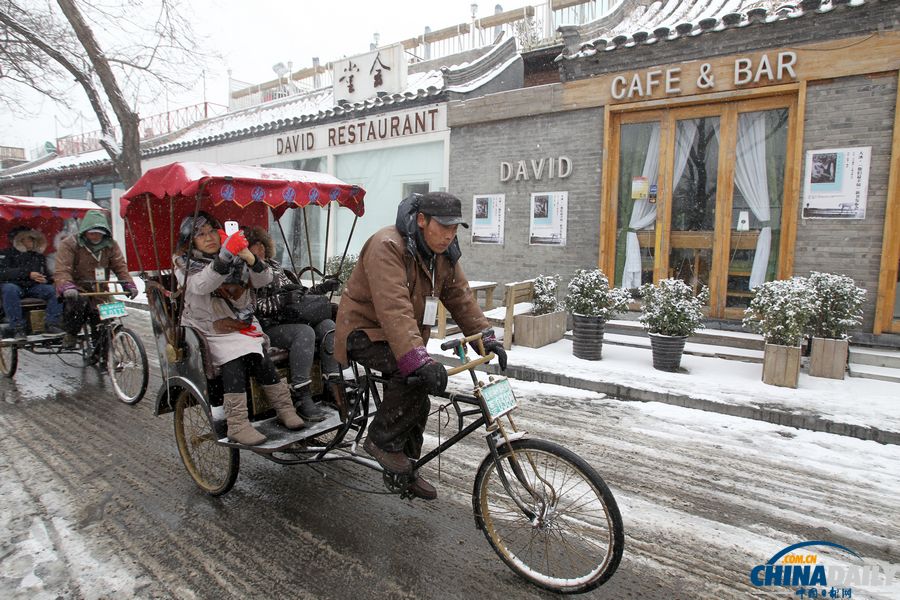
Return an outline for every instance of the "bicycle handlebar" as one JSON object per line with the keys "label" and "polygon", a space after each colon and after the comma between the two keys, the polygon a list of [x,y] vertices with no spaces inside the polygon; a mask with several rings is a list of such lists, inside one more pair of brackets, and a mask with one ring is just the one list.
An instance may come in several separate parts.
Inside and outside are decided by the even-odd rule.
{"label": "bicycle handlebar", "polygon": [[105,296],[109,296],[120,295],[125,296],[129,295],[129,292],[115,291],[117,292],[110,291],[105,292],[79,292],[80,296],[92,297]]}
{"label": "bicycle handlebar", "polygon": [[459,338],[450,340],[443,343],[440,346],[442,350],[448,350],[452,348],[458,347],[459,345],[469,343],[480,339],[484,336],[485,332],[479,332],[463,338]]}

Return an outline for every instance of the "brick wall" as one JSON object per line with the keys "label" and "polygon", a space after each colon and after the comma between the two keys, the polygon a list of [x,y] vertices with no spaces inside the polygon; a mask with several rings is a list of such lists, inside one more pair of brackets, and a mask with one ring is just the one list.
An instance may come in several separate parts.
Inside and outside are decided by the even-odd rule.
{"label": "brick wall", "polygon": [[810,150],[863,146],[872,146],[866,217],[862,220],[798,219],[794,269],[795,275],[805,275],[814,270],[846,274],[868,291],[862,330],[871,331],[873,325],[883,238],[884,219],[888,187],[889,166],[898,78],[893,73],[881,76],[845,78],[808,85],[804,128],[804,166],[806,152]]}
{"label": "brick wall", "polygon": [[[602,153],[603,113],[602,109],[588,109],[525,119],[500,121],[451,129],[449,190],[462,199],[464,215],[471,220],[473,195],[504,193],[506,210],[503,246],[471,244],[471,230],[460,229],[464,269],[470,279],[495,281],[503,283],[531,278],[540,274],[560,273],[566,283],[576,269],[597,267],[599,250],[600,188]],[[529,246],[530,202],[532,192],[568,191],[568,241],[565,247]],[[563,155],[572,159],[572,174],[566,179],[549,179],[546,168],[541,180],[500,182],[500,163],[556,158]]]}

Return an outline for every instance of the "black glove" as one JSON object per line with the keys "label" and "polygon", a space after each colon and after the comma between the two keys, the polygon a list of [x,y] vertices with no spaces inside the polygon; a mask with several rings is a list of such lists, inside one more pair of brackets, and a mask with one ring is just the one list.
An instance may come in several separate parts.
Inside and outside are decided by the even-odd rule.
{"label": "black glove", "polygon": [[414,374],[422,380],[427,389],[430,394],[438,395],[444,392],[446,388],[448,379],[446,368],[442,365],[434,361],[430,361],[415,371]]}
{"label": "black glove", "polygon": [[341,283],[340,279],[333,277],[323,279],[323,281],[312,288],[313,293],[324,294],[336,291],[340,288]]}
{"label": "black glove", "polygon": [[488,338],[484,338],[483,341],[484,348],[486,352],[494,352],[497,356],[499,365],[501,370],[505,371],[507,367],[507,354],[501,342],[495,338],[492,337]]}

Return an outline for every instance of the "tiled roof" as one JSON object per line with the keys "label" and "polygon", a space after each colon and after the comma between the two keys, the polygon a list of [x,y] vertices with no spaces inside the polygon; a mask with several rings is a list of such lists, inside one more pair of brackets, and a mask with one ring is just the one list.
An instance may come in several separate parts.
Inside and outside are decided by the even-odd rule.
{"label": "tiled roof", "polygon": [[599,53],[633,48],[642,45],[662,43],[686,37],[692,37],[733,28],[741,28],[758,23],[763,24],[802,17],[807,15],[827,13],[845,6],[853,7],[878,0],[802,0],[794,3],[774,0],[669,0],[650,2],[638,0],[626,0],[612,13],[596,22],[579,27],[560,27],[566,45],[564,51],[556,60],[571,60],[594,56]]}

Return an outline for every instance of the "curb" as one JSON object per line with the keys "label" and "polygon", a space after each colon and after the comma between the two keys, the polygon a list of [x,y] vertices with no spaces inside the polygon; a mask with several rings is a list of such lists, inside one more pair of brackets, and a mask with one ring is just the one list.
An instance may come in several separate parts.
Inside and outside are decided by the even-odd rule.
{"label": "curb", "polygon": [[[504,374],[520,380],[558,385],[606,394],[611,399],[644,402],[657,402],[732,416],[757,420],[773,424],[833,434],[886,444],[900,445],[900,432],[888,431],[875,428],[838,422],[815,415],[802,415],[783,410],[750,406],[724,404],[705,399],[679,394],[649,390],[613,383],[593,381],[554,373],[543,372],[529,367],[510,365]],[[433,359],[447,366],[458,366],[459,362],[445,355],[432,354]],[[497,375],[500,369],[493,365],[487,368],[483,365],[476,370]]]}

